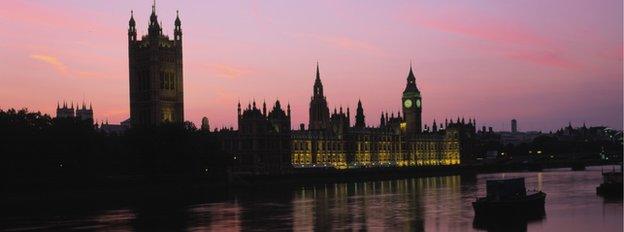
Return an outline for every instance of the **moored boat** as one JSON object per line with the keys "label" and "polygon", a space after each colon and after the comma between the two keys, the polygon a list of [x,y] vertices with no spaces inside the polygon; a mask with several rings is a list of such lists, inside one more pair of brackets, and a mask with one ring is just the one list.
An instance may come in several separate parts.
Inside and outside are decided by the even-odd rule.
{"label": "moored boat", "polygon": [[603,179],[603,183],[596,188],[597,194],[606,197],[622,198],[623,194],[623,175],[622,170],[618,171],[614,170],[610,172],[602,172]]}
{"label": "moored boat", "polygon": [[543,217],[545,213],[545,203],[546,193],[540,191],[528,195],[525,186],[524,178],[514,178],[516,179],[490,180],[486,181],[487,193],[487,197],[478,198],[472,205],[475,212],[475,219],[480,219],[484,220],[491,219],[538,219]]}

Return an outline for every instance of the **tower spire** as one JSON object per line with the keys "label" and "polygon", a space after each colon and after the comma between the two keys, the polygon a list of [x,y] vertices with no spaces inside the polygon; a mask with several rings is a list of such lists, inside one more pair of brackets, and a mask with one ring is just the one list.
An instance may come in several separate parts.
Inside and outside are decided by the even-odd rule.
{"label": "tower spire", "polygon": [[319,64],[317,60],[316,71],[316,76],[314,86],[314,96],[317,96],[322,97],[323,95],[323,88],[322,83],[320,77],[320,73]]}
{"label": "tower spire", "polygon": [[419,91],[416,85],[415,76],[413,72],[412,63],[410,60],[410,67],[407,79],[406,89],[405,87],[404,93],[407,92],[419,92]]}
{"label": "tower spire", "polygon": [[[361,101],[359,98],[357,104],[355,120],[356,120],[355,125],[355,127],[362,128],[366,127],[365,122],[365,118]],[[382,116],[383,118],[383,113]]]}
{"label": "tower spire", "polygon": [[317,79],[320,83],[320,74],[319,67],[319,63],[317,60],[316,67],[316,81]]}

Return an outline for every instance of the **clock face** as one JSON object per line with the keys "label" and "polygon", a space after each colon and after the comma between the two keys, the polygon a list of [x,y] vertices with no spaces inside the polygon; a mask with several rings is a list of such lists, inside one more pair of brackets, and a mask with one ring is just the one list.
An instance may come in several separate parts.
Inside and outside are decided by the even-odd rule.
{"label": "clock face", "polygon": [[417,100],[416,101],[416,107],[419,108],[421,107],[421,100],[419,99]]}
{"label": "clock face", "polygon": [[412,101],[409,99],[408,99],[404,101],[404,106],[407,108],[411,108],[412,104]]}

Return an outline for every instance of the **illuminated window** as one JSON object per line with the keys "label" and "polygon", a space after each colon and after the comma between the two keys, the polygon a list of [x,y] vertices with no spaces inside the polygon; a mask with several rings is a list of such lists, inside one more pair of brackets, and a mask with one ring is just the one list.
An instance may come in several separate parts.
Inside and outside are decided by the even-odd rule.
{"label": "illuminated window", "polygon": [[161,120],[164,122],[172,122],[174,119],[173,114],[173,110],[170,108],[163,108],[161,114]]}

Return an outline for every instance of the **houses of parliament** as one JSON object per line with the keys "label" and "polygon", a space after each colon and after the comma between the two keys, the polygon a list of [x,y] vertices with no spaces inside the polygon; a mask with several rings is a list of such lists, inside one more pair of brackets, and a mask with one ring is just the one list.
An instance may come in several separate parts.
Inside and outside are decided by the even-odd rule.
{"label": "houses of parliament", "polygon": [[[470,142],[475,132],[475,120],[458,119],[423,126],[422,113],[425,105],[411,66],[407,75],[405,87],[397,100],[402,106],[402,113],[380,113],[379,126],[365,125],[364,104],[358,100],[353,123],[350,108],[341,108],[330,111],[319,68],[317,64],[309,107],[309,121],[307,127],[302,123],[296,130],[291,127],[291,107],[277,101],[267,109],[266,101],[260,105],[255,102],[242,106],[239,101],[237,108],[238,127],[213,131],[219,140],[223,151],[233,158],[237,171],[255,173],[284,173],[295,168],[330,168],[341,169],[352,168],[456,165],[470,161]],[[147,126],[168,122],[184,122],[183,97],[182,31],[180,18],[176,16],[173,41],[163,34],[153,5],[147,34],[138,41],[134,16],[130,18],[128,31],[130,99],[130,121],[132,127]]]}

